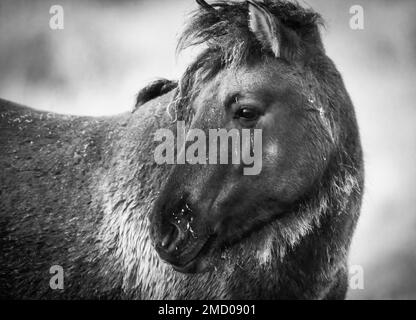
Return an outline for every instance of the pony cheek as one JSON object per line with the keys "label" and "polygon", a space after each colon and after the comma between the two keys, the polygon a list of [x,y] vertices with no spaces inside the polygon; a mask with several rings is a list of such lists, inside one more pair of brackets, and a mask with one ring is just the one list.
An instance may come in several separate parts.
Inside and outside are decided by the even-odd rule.
{"label": "pony cheek", "polygon": [[277,184],[279,198],[288,203],[296,201],[310,191],[314,186],[314,185],[324,173],[324,167],[319,162],[315,162],[312,155],[299,154],[297,158],[290,158],[285,164],[284,168],[278,169],[278,176],[275,178],[279,181]]}
{"label": "pony cheek", "polygon": [[278,144],[277,140],[270,140],[265,146],[263,150],[263,161],[266,166],[275,167],[278,161],[279,161],[281,148]]}

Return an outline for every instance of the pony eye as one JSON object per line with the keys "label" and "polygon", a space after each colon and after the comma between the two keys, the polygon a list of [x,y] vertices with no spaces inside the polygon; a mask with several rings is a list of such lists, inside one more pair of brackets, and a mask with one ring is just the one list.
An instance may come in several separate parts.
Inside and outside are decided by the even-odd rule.
{"label": "pony eye", "polygon": [[247,107],[243,107],[239,109],[236,114],[236,118],[238,118],[247,121],[254,121],[258,119],[259,115],[258,111],[252,108]]}

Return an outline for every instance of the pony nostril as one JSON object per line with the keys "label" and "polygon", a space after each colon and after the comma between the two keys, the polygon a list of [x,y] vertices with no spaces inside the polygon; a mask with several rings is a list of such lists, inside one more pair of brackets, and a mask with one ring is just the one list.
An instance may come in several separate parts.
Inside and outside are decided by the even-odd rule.
{"label": "pony nostril", "polygon": [[167,246],[171,243],[173,238],[175,237],[174,233],[177,232],[176,228],[172,227],[171,227],[168,232],[162,240],[161,245],[164,248],[169,247]]}
{"label": "pony nostril", "polygon": [[164,218],[164,220],[162,224],[162,228],[160,236],[159,248],[166,254],[170,254],[179,255],[182,248],[191,234],[195,238],[194,232],[191,225],[193,220],[192,211],[189,205],[181,198],[181,202],[174,207],[169,211],[169,216]]}
{"label": "pony nostril", "polygon": [[167,233],[162,240],[161,245],[161,246],[167,253],[171,253],[177,250],[178,245],[181,240],[182,240],[183,236],[183,234],[179,227],[175,224],[171,223],[167,232]]}

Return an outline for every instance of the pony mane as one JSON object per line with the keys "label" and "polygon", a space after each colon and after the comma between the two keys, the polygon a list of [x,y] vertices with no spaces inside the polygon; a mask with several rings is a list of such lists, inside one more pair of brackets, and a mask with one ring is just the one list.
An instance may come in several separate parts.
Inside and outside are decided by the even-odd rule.
{"label": "pony mane", "polygon": [[[179,39],[177,47],[177,54],[187,48],[203,44],[204,48],[193,62],[189,65],[179,81],[178,88],[173,101],[168,109],[175,108],[175,119],[189,120],[193,112],[187,108],[202,83],[210,79],[225,68],[240,66],[270,56],[270,53],[263,51],[258,41],[249,29],[248,20],[248,6],[246,1],[221,1],[199,7],[192,15],[182,34]],[[302,8],[298,3],[278,0],[260,2],[270,12],[286,27],[295,31],[305,46],[314,46],[323,51],[321,40],[318,27],[324,24],[320,15],[311,9]]]}

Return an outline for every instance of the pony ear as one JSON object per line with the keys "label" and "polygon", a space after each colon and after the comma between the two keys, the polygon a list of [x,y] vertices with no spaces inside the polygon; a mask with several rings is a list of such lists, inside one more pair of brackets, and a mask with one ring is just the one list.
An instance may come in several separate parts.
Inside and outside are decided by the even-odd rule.
{"label": "pony ear", "polygon": [[163,95],[174,89],[178,86],[178,83],[179,82],[165,79],[158,79],[149,84],[145,87],[141,89],[137,95],[136,99],[136,103],[134,108],[131,112],[135,112],[140,106],[153,99]]}
{"label": "pony ear", "polygon": [[280,45],[278,37],[278,29],[277,22],[273,15],[269,11],[258,4],[252,1],[248,1],[249,19],[249,27],[251,32],[253,32],[258,41],[261,43],[263,48],[267,49],[272,51],[276,58],[280,57]]}

